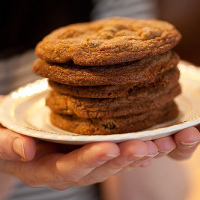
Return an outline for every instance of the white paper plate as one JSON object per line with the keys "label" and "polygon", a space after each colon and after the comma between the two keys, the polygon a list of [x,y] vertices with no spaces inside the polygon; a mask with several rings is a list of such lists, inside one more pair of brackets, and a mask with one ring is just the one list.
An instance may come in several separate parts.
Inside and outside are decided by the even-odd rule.
{"label": "white paper plate", "polygon": [[90,136],[80,135],[70,132],[62,130],[52,125],[49,119],[49,115],[50,111],[48,107],[45,106],[45,98],[49,91],[47,79],[43,79],[27,85],[18,89],[7,95],[0,106],[0,122],[6,127],[16,132],[33,137],[54,142],[68,144],[83,144],[100,141],[108,141],[119,142],[132,139],[151,140],[170,135],[182,129],[200,124],[200,69],[186,62],[182,61],[179,64],[179,68],[181,72],[180,82],[182,86],[182,93],[176,100],[180,110],[180,115],[176,120],[155,126],[150,129],[143,131],[123,134]]}

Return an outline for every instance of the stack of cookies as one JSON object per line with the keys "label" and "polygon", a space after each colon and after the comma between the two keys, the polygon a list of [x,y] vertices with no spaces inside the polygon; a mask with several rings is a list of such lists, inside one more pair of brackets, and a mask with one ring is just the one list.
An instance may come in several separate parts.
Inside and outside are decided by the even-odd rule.
{"label": "stack of cookies", "polygon": [[174,98],[181,93],[181,88],[178,82],[179,76],[179,71],[177,67],[179,60],[179,56],[171,50],[180,40],[181,36],[174,26],[166,22],[152,19],[147,20],[115,17],[95,21],[87,23],[73,24],[56,30],[44,38],[36,47],[36,53],[40,59],[36,60],[33,67],[33,71],[40,76],[48,78],[52,90],[45,103],[52,111],[50,116],[52,124],[60,128],[76,133],[89,135],[106,134],[116,134],[140,131],[149,128],[153,126],[176,118],[179,113],[177,106],[174,101]]}

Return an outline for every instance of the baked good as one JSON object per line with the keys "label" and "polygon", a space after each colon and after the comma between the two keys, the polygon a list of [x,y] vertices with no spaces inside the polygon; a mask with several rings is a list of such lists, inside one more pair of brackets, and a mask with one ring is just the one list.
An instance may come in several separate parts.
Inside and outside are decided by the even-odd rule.
{"label": "baked good", "polygon": [[68,85],[60,83],[50,80],[48,81],[51,88],[59,93],[64,94],[71,96],[86,98],[112,98],[125,97],[130,94],[133,93],[137,92],[141,88],[159,88],[164,87],[173,82],[173,83],[178,82],[180,74],[180,73],[177,67],[175,67],[161,74],[158,74],[155,78],[154,83],[150,80],[120,85],[113,85],[93,86],[76,86]]}
{"label": "baked good", "polygon": [[75,64],[85,66],[99,66],[116,64],[140,59],[157,55],[166,52],[176,46],[181,38],[181,35],[173,25],[163,21],[152,19],[137,19],[118,17],[113,17],[85,23],[79,23],[60,28],[47,35],[36,47],[36,54],[42,59],[48,62],[59,63],[65,63],[72,60]]}
{"label": "baked good", "polygon": [[50,118],[53,125],[66,130],[81,134],[89,135],[106,134],[118,134],[143,130],[153,126],[176,118],[179,113],[178,108],[174,100],[181,92],[181,87],[178,82],[180,74],[177,65],[180,59],[176,53],[171,50],[181,40],[181,35],[173,25],[163,21],[151,19],[137,19],[118,17],[114,17],[86,23],[73,24],[56,30],[51,33],[42,40],[36,47],[36,53],[40,58],[34,62],[33,70],[36,74],[49,79],[49,83],[52,89],[46,100],[46,104],[51,110],[51,114]]}
{"label": "baked good", "polygon": [[60,64],[54,64],[48,63],[40,59],[35,61],[33,67],[33,71],[37,74],[41,76],[45,77],[57,82],[68,85],[81,86],[111,85],[115,85],[146,81],[151,80],[151,82],[154,82],[155,77],[159,74],[171,69],[177,65],[180,59],[176,53],[169,51],[167,53],[133,62],[126,63],[122,63],[117,65],[99,66],[90,67],[86,66],[82,66],[76,65],[72,63]]}
{"label": "baked good", "polygon": [[89,135],[102,135],[119,134],[124,133],[135,132],[146,129],[158,124],[174,119],[178,116],[179,112],[177,105],[173,101],[164,106],[148,112],[140,114],[134,115],[127,115],[122,117],[108,118],[80,118],[74,115],[63,115],[52,112],[50,117],[53,124],[58,127],[65,130],[80,134]]}
{"label": "baked good", "polygon": [[121,98],[111,98],[107,99],[91,98],[79,98],[71,96],[65,95],[52,91],[47,99],[46,103],[48,107],[50,107],[53,111],[57,113],[71,115],[75,115],[82,118],[104,118],[117,117],[126,115],[143,113],[154,109],[160,107],[173,100],[176,96],[180,94],[181,91],[179,83],[173,83],[163,88],[155,89],[142,89],[125,97]]}

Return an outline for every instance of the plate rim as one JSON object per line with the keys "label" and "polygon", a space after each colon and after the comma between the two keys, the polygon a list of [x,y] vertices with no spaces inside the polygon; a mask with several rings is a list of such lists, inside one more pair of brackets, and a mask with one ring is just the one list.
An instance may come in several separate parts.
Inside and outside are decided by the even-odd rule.
{"label": "plate rim", "polygon": [[[5,104],[12,104],[20,98],[25,101],[29,98],[35,95],[40,94],[48,89],[47,78],[43,78],[35,81],[31,83],[25,85],[9,93],[3,100],[0,105],[0,123],[4,126],[11,130],[21,134],[33,137],[40,139],[62,143],[62,142],[67,143],[73,144],[80,143],[88,143],[102,141],[109,141],[118,142],[133,139],[139,139],[144,140],[136,136],[143,134],[143,137],[147,136],[150,138],[158,134],[166,134],[168,133],[173,134],[173,133],[188,127],[193,126],[200,124],[200,114],[186,121],[171,125],[166,127],[162,127],[158,128],[135,132],[119,134],[105,135],[83,135],[79,134],[73,135],[68,135],[68,134],[60,136],[43,130],[39,130],[32,128],[24,126],[20,127],[17,122],[14,121],[11,117],[11,113],[4,109]],[[40,90],[34,92],[29,94],[28,96],[15,98],[14,99],[15,95],[19,94],[21,89],[22,90],[34,85],[44,83],[45,87],[40,88]],[[190,63],[186,61],[182,61],[177,65],[182,73],[184,70],[188,70],[191,73],[197,72],[200,77],[200,69]],[[5,113],[9,119],[9,120],[3,117]],[[45,135],[49,133],[51,135]]]}

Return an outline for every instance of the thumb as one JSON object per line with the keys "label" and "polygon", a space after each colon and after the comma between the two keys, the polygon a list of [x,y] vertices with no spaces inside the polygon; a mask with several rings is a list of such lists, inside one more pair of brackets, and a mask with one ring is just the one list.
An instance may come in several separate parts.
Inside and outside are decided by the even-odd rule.
{"label": "thumb", "polygon": [[30,137],[18,134],[12,131],[5,128],[0,125],[0,159],[8,160],[23,161],[29,161],[33,159],[35,155],[36,151],[36,148],[34,139]]}

